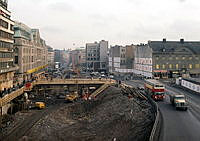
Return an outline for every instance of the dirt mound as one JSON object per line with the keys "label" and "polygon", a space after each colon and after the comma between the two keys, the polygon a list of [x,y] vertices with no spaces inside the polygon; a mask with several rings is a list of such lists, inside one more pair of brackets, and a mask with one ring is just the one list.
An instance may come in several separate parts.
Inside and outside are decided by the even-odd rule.
{"label": "dirt mound", "polygon": [[[28,136],[29,140],[56,140],[79,141],[110,141],[114,139],[114,138],[118,141],[143,141],[148,140],[153,124],[154,119],[153,112],[152,108],[148,101],[135,98],[130,99],[126,96],[121,93],[121,89],[114,87],[108,87],[96,100],[88,101],[80,101],[76,103],[71,104],[67,104],[63,107],[59,109],[55,112],[41,120],[30,132]],[[142,103],[143,106],[139,105]]]}

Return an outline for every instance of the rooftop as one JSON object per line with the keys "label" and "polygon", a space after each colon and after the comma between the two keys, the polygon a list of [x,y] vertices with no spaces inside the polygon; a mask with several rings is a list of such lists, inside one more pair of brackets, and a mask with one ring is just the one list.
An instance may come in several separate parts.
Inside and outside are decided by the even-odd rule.
{"label": "rooftop", "polygon": [[[153,51],[158,52],[174,52],[176,50],[183,51],[185,51],[185,49],[190,49],[188,50],[195,54],[200,54],[200,41],[184,41],[184,39],[180,39],[180,41],[168,41],[165,39],[162,40],[164,41],[149,41],[148,43],[149,47],[151,47]],[[181,49],[182,47],[182,50]]]}

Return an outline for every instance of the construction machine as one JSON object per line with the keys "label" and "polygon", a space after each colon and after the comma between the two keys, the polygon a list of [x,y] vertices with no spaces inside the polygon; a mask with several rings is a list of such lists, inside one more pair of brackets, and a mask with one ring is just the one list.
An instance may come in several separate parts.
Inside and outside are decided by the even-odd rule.
{"label": "construction machine", "polygon": [[67,94],[65,98],[66,102],[73,102],[77,100],[79,96],[77,91],[73,92],[69,94]]}

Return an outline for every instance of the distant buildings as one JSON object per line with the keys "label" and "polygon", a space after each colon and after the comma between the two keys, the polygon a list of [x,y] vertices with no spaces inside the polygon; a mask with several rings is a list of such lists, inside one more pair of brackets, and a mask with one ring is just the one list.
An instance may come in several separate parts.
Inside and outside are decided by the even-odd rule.
{"label": "distant buildings", "polygon": [[107,69],[108,61],[108,41],[105,41],[103,40],[98,43],[97,42],[93,43],[87,43],[86,46],[86,62],[87,70],[90,71],[107,71],[108,67]]}
{"label": "distant buildings", "polygon": [[11,19],[11,12],[7,10],[7,1],[5,0],[0,0],[0,40],[0,92],[2,91],[13,87],[14,79],[14,75],[15,71],[19,68],[15,65],[14,64],[14,51],[13,44],[14,42],[13,37],[14,33],[13,28],[14,23]]}
{"label": "distant buildings", "polygon": [[55,54],[53,48],[49,46],[47,46],[48,51],[47,60],[49,66],[53,66],[54,64],[54,58]]}
{"label": "distant buildings", "polygon": [[38,29],[32,29],[27,26],[24,24],[19,22],[15,22],[14,29],[15,32],[14,37],[15,41],[14,46],[16,50],[16,54],[15,59],[16,63],[19,67],[19,70],[17,71],[18,77],[19,78],[21,82],[25,80],[25,81],[30,80],[32,76],[33,76],[47,66],[48,62],[47,63],[47,58],[48,52],[46,44],[44,40],[42,38],[41,40],[40,34]]}
{"label": "distant buildings", "polygon": [[85,59],[86,53],[85,52],[85,48],[81,48],[73,50],[70,51],[70,55],[72,66],[73,67],[79,67],[80,68],[81,66],[82,69],[85,68],[86,58]]}
{"label": "distant buildings", "polygon": [[62,66],[64,66],[69,65],[70,59],[70,50],[67,50],[63,49],[65,50],[61,50],[55,49],[57,50],[54,50],[55,57],[54,58],[54,62],[60,62]]}

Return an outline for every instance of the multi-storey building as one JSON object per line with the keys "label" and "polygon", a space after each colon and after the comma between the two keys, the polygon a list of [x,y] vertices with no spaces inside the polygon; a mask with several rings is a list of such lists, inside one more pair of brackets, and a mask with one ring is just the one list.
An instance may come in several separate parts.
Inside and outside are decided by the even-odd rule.
{"label": "multi-storey building", "polygon": [[148,45],[140,46],[137,47],[135,56],[137,57],[135,65],[137,65],[136,69],[137,73],[141,74],[145,76],[150,77],[152,74],[152,77],[160,77],[164,78],[169,77],[175,77],[187,73],[191,75],[196,76],[200,75],[200,42],[195,42],[189,41],[185,42],[183,38],[179,41],[166,41],[166,39],[163,39],[163,41],[150,41],[149,40]]}
{"label": "multi-storey building", "polygon": [[53,48],[49,46],[47,46],[48,50],[47,61],[49,66],[53,66],[54,64],[54,56],[55,54]]}
{"label": "multi-storey building", "polygon": [[86,63],[85,58],[85,48],[78,48],[80,49],[71,50],[70,53],[70,57],[72,62],[72,66],[74,67],[78,67],[79,69],[83,69],[84,66],[85,68],[85,61]]}
{"label": "multi-storey building", "polygon": [[112,73],[132,73],[133,71],[133,66],[134,56],[135,46],[133,45],[121,46],[115,45],[117,46],[111,46],[109,53],[109,72]]}
{"label": "multi-storey building", "polygon": [[134,69],[134,73],[142,75],[148,77],[152,78],[152,50],[148,45],[142,44],[141,45],[137,45],[135,50]]}
{"label": "multi-storey building", "polygon": [[103,40],[98,43],[97,42],[93,43],[87,43],[86,46],[86,58],[87,70],[92,71],[107,71],[108,53],[108,41],[105,41]]}
{"label": "multi-storey building", "polygon": [[15,32],[14,37],[15,41],[14,45],[16,49],[16,53],[15,60],[19,67],[18,74],[18,78],[19,84],[20,82],[29,80],[32,76],[34,76],[43,69],[47,66],[47,54],[48,56],[47,47],[45,42],[42,38],[41,40],[40,34],[38,29],[32,29],[25,25],[25,24],[17,22],[15,22],[14,29]]}
{"label": "multi-storey building", "polygon": [[14,55],[13,42],[14,44],[13,35],[14,34],[13,27],[14,23],[11,19],[11,13],[7,8],[7,0],[0,0],[0,91],[13,87],[13,80],[15,71],[19,68],[18,67],[14,65]]}

